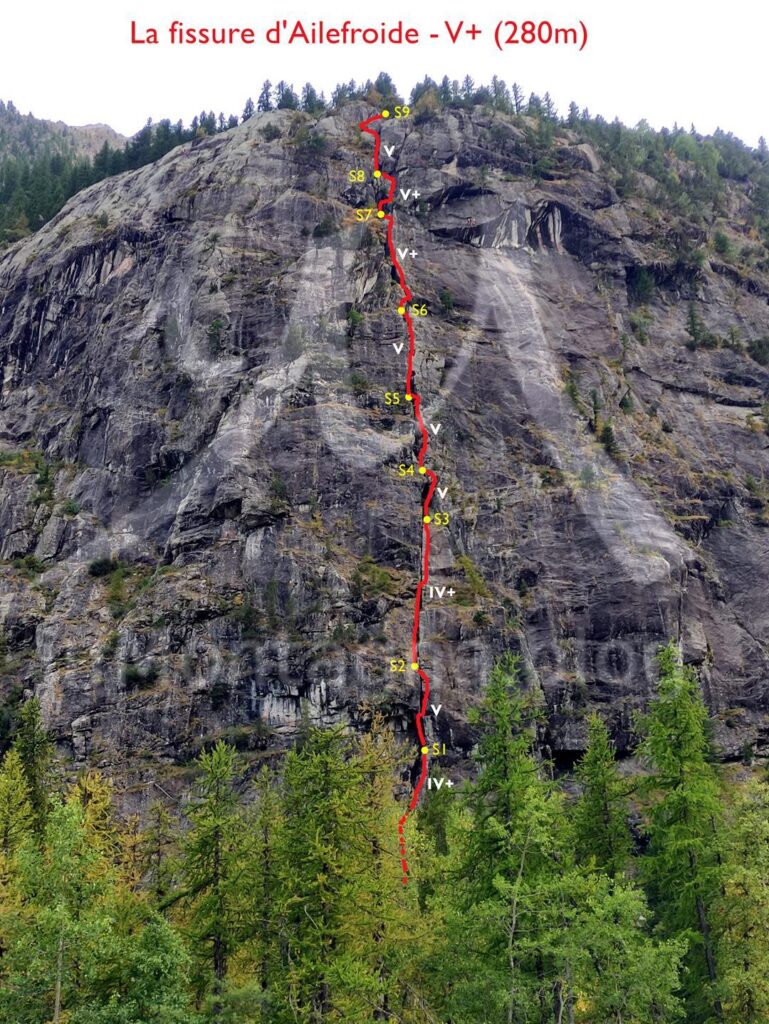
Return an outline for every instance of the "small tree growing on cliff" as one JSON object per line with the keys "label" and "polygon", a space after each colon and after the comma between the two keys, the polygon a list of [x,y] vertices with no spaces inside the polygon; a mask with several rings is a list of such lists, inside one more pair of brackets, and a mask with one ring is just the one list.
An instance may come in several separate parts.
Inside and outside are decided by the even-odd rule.
{"label": "small tree growing on cliff", "polygon": [[607,422],[603,426],[600,433],[600,440],[607,454],[615,458],[619,453],[619,449],[616,440],[613,427],[611,423]]}

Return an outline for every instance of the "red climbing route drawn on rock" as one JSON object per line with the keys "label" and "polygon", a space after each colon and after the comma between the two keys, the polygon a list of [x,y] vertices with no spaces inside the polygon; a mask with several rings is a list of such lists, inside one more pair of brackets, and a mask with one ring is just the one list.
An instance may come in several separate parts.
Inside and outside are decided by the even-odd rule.
{"label": "red climbing route drawn on rock", "polygon": [[430,679],[419,660],[419,628],[423,592],[429,581],[429,570],[431,535],[430,530],[430,506],[437,484],[437,474],[424,464],[428,453],[429,437],[421,412],[421,397],[415,388],[414,367],[416,340],[412,316],[408,305],[413,297],[397,254],[394,239],[394,215],[383,208],[392,206],[396,194],[397,179],[380,168],[381,134],[372,125],[389,117],[389,111],[383,111],[359,123],[361,131],[371,136],[374,141],[374,177],[384,179],[389,185],[389,193],[377,203],[378,217],[386,223],[387,243],[391,261],[395,269],[402,293],[397,311],[404,319],[408,336],[408,346],[405,381],[406,400],[412,402],[416,424],[421,435],[421,445],[417,456],[418,472],[429,479],[429,485],[422,502],[423,541],[421,567],[421,576],[416,587],[411,645],[411,669],[418,674],[422,685],[422,695],[415,721],[421,756],[420,770],[406,811],[399,820],[398,831],[403,883],[408,884],[409,874],[406,841],[406,827],[410,816],[416,806],[428,775],[428,750],[424,730],[424,722],[430,696]]}

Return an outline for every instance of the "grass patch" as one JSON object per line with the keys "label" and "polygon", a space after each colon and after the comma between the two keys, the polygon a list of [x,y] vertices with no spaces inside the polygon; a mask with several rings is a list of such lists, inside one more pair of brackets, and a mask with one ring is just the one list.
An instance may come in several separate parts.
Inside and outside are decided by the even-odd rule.
{"label": "grass patch", "polygon": [[354,570],[351,581],[351,594],[357,600],[382,596],[391,596],[395,591],[395,580],[389,571],[377,565],[371,556],[367,555],[359,563]]}

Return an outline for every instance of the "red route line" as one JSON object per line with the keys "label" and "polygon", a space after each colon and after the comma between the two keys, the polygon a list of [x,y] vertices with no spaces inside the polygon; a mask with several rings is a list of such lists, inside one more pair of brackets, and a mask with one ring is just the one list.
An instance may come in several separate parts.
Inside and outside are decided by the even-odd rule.
{"label": "red route line", "polygon": [[[422,437],[422,443],[417,456],[418,466],[424,468],[430,484],[422,505],[423,527],[423,555],[422,576],[416,587],[411,645],[412,662],[419,664],[418,650],[420,617],[423,591],[429,580],[429,564],[431,540],[429,525],[423,518],[429,516],[429,509],[437,484],[437,474],[423,465],[428,451],[429,436],[421,414],[421,396],[413,390],[413,367],[416,342],[414,328],[407,304],[413,298],[397,255],[393,238],[394,215],[386,212],[383,219],[387,222],[387,243],[391,260],[396,271],[403,294],[400,303],[404,308],[404,316],[409,338],[405,387],[413,402],[414,415]],[[409,876],[405,832],[407,821],[416,806],[428,776],[428,756],[424,750],[427,746],[424,731],[424,724],[430,693],[430,678],[421,666],[417,670],[423,685],[422,699],[415,721],[421,751],[421,769],[406,811],[399,820],[398,831],[403,885],[408,884]],[[379,212],[394,201],[397,185],[395,177],[380,170],[381,135],[369,126],[384,118],[380,112],[359,123],[360,130],[374,138],[374,170],[389,183],[389,194],[376,205]]]}

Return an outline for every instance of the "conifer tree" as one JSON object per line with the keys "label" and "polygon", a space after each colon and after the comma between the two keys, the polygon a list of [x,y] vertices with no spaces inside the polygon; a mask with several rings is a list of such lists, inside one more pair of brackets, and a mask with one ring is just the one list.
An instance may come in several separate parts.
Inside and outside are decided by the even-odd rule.
{"label": "conifer tree", "polygon": [[[429,943],[429,935],[420,917],[417,884],[403,886],[397,827],[401,811],[392,794],[397,756],[393,738],[375,717],[370,734],[355,745],[337,731],[310,731],[301,749],[290,752],[286,762],[281,823],[276,852],[279,866],[279,922],[284,944],[282,968],[273,977],[270,1001],[277,1022],[353,1020],[368,1024],[395,1016],[406,1024],[424,1021],[427,1008],[416,954]],[[415,835],[410,851],[411,868],[417,871],[419,841]]]}
{"label": "conifer tree", "polygon": [[114,815],[112,782],[96,771],[88,770],[80,775],[71,789],[70,798],[80,804],[83,809],[83,823],[88,832],[92,843],[100,853],[112,860],[117,858],[121,843],[121,838]]}
{"label": "conifer tree", "polygon": [[712,924],[713,903],[719,891],[720,835],[723,812],[717,775],[710,761],[710,748],[706,731],[708,715],[692,670],[682,667],[677,647],[671,642],[659,655],[660,676],[657,693],[641,726],[644,737],[641,752],[651,766],[650,791],[654,797],[649,814],[649,852],[644,864],[650,899],[667,935],[672,937],[688,930],[695,938],[687,958],[687,990],[689,1019],[694,1023],[709,1019],[724,1020],[717,987],[718,975]]}
{"label": "conifer tree", "polygon": [[149,809],[147,824],[141,836],[140,863],[146,887],[158,905],[163,906],[172,889],[178,864],[174,857],[178,841],[178,825],[166,806],[157,801]]}
{"label": "conifer tree", "polygon": [[381,101],[388,104],[400,102],[401,100],[394,83],[390,75],[384,72],[380,72],[373,84],[373,91]]}
{"label": "conifer tree", "polygon": [[524,105],[524,95],[522,90],[518,83],[514,82],[511,88],[512,101],[514,113],[517,115],[522,113]]}
{"label": "conifer tree", "polygon": [[[403,811],[394,798],[393,786],[402,757],[393,735],[378,715],[374,715],[369,732],[357,742],[349,765],[356,781],[352,813],[358,824],[351,853],[350,910],[340,921],[340,956],[337,969],[340,980],[339,1001],[346,1019],[373,1020],[388,1019],[395,1011],[404,1023],[424,1021],[426,1006],[423,980],[414,953],[415,947],[424,953],[431,944],[431,932],[417,902],[420,855],[420,845],[414,829],[408,832],[409,885],[404,886],[398,839],[398,824]],[[409,943],[404,944],[403,935],[409,935]]]}
{"label": "conifer tree", "polygon": [[659,941],[651,936],[649,926],[650,913],[643,892],[632,884],[595,872],[581,876],[573,876],[566,908],[569,926],[563,937],[569,948],[567,956],[574,990],[573,1011],[575,1024],[661,1024],[671,1024],[682,1019],[683,1007],[679,997],[681,961],[687,947],[686,939],[680,937]]}
{"label": "conifer tree", "polygon": [[438,87],[438,96],[442,106],[447,106],[450,104],[452,97],[452,90],[450,81],[448,76],[444,76],[441,81]]}
{"label": "conifer tree", "polygon": [[117,871],[98,846],[79,800],[73,797],[52,808],[39,842],[25,841],[17,852],[16,865],[0,919],[0,1019],[26,1024],[43,1021],[59,1024],[141,1024],[159,1019],[170,1024],[192,1024],[197,1020],[186,1008],[186,956],[167,924],[147,907],[141,897],[124,885]]}
{"label": "conifer tree", "polygon": [[185,912],[183,926],[196,962],[195,982],[199,1001],[209,999],[211,1020],[221,1018],[221,1000],[230,958],[237,940],[244,896],[239,884],[244,836],[235,787],[236,755],[235,749],[219,740],[210,752],[203,751],[198,760],[201,774],[191,806],[186,810],[191,826],[184,838],[181,868],[181,888],[169,902],[180,902]]}
{"label": "conifer tree", "polygon": [[725,832],[724,867],[721,892],[716,901],[715,913],[718,935],[718,959],[721,971],[724,1017],[728,1024],[756,1024],[769,1020],[769,848],[769,785],[751,781],[738,789],[729,813]]}
{"label": "conifer tree", "polygon": [[281,80],[276,87],[276,105],[277,109],[284,109],[297,110],[299,107],[299,98],[291,86],[286,82]]}
{"label": "conifer tree", "polygon": [[50,735],[43,725],[39,700],[33,697],[26,702],[19,711],[17,731],[13,746],[19,757],[26,781],[29,799],[33,811],[35,828],[40,834],[43,830],[50,803],[51,790],[53,783],[53,769],[54,747]]}
{"label": "conifer tree", "polygon": [[301,109],[311,114],[317,114],[325,109],[325,105],[312,84],[308,82],[304,86],[302,90]]}
{"label": "conifer tree", "polygon": [[622,875],[629,858],[632,842],[627,822],[628,814],[625,783],[621,779],[617,770],[614,747],[605,724],[599,715],[590,715],[588,726],[589,735],[586,752],[577,767],[577,777],[582,785],[582,793],[575,809],[575,834],[580,860],[584,863],[590,862],[613,877]]}
{"label": "conifer tree", "polygon": [[300,750],[291,751],[286,759],[283,796],[284,818],[278,855],[280,867],[280,912],[285,944],[284,967],[276,989],[276,1021],[320,1022],[329,1019],[334,1010],[338,936],[342,918],[349,912],[346,889],[350,875],[350,851],[355,839],[356,825],[351,811],[355,795],[355,780],[348,761],[348,745],[338,730],[311,732]]}
{"label": "conifer tree", "polygon": [[272,83],[267,79],[263,84],[257,103],[257,111],[268,111],[273,109],[272,98]]}
{"label": "conifer tree", "polygon": [[222,1021],[241,1021],[239,1014],[260,1013],[269,1019],[277,1004],[277,992],[283,968],[282,958],[285,942],[283,924],[280,914],[280,866],[278,858],[279,839],[283,825],[283,812],[278,784],[273,774],[265,767],[260,771],[255,784],[255,799],[241,814],[240,824],[242,835],[239,857],[239,888],[241,895],[240,914],[232,921],[234,951],[227,984],[222,1001],[223,1008]]}
{"label": "conifer tree", "polygon": [[480,772],[477,782],[468,789],[468,810],[451,821],[449,844],[456,852],[446,871],[446,881],[436,896],[435,909],[445,919],[445,940],[462,955],[439,960],[434,969],[450,996],[444,1011],[452,1020],[535,1020],[531,1015],[563,1012],[568,999],[569,966],[563,955],[563,899],[571,868],[564,801],[533,755],[537,709],[532,695],[523,693],[518,677],[518,660],[508,654],[495,665],[476,722],[480,731],[477,754]]}
{"label": "conifer tree", "polygon": [[18,750],[12,749],[6,753],[0,768],[0,878],[6,873],[13,855],[23,841],[31,835],[34,821],[33,809],[29,797],[29,789]]}

